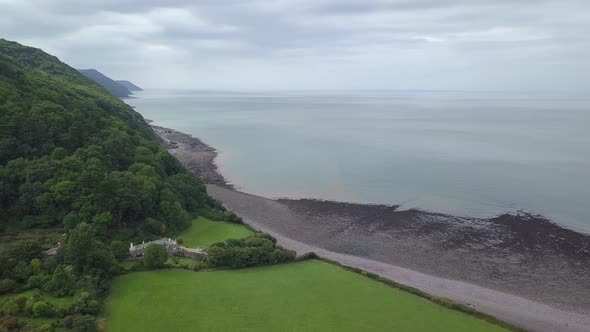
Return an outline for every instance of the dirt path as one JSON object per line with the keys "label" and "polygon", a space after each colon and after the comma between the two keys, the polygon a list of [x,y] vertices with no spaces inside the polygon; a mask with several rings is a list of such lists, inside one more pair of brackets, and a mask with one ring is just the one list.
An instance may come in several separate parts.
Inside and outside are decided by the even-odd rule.
{"label": "dirt path", "polygon": [[222,202],[229,209],[236,212],[252,227],[275,236],[280,245],[296,251],[300,255],[309,252],[314,252],[319,255],[346,265],[372,272],[400,283],[420,289],[436,296],[448,298],[460,303],[473,305],[476,309],[506,321],[533,331],[559,331],[586,332],[590,323],[590,316],[578,313],[561,310],[529,299],[459,281],[432,276],[394,265],[356,256],[340,253],[322,248],[312,244],[309,235],[314,229],[285,204],[278,201],[239,192],[215,185],[208,185],[209,194]]}

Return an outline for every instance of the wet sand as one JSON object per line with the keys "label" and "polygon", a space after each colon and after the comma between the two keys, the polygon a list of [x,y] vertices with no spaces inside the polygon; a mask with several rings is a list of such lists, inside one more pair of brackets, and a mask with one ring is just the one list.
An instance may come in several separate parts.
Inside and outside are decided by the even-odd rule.
{"label": "wet sand", "polygon": [[399,211],[397,206],[369,205],[313,200],[273,200],[232,190],[214,165],[215,151],[196,138],[169,129],[153,127],[164,140],[167,148],[187,167],[197,173],[208,183],[208,191],[214,197],[222,201],[227,208],[236,212],[251,226],[274,235],[282,245],[301,254],[312,251],[326,258],[369,271],[438,296],[446,297],[461,303],[474,305],[476,309],[517,325],[536,331],[587,331],[590,324],[590,236],[564,229],[540,217],[525,214],[500,216],[488,219],[465,218],[415,210]]}

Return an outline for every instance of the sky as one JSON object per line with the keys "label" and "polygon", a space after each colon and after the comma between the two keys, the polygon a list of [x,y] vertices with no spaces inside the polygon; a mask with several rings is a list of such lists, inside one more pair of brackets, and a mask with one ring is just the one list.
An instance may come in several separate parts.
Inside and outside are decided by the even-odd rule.
{"label": "sky", "polygon": [[0,0],[0,37],[43,49],[76,68],[95,68],[115,79],[127,79],[146,88],[181,88],[221,90],[314,89],[394,89],[528,91],[532,90],[590,92],[590,1],[586,0],[234,0],[185,0]]}

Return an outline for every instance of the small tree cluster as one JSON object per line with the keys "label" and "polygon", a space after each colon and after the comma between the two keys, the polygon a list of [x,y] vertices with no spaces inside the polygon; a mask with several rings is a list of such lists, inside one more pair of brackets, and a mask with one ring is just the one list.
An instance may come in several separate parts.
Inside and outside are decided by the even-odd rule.
{"label": "small tree cluster", "polygon": [[73,315],[64,317],[64,327],[69,330],[76,332],[94,332],[98,331],[98,327],[96,323],[96,318],[91,315]]}
{"label": "small tree cluster", "polygon": [[211,208],[207,208],[199,209],[199,215],[211,220],[224,221],[233,223],[242,224],[243,220],[233,212],[226,211],[225,209],[218,201],[211,199]]}
{"label": "small tree cluster", "polygon": [[218,267],[241,268],[260,265],[271,265],[294,260],[296,255],[293,251],[286,250],[276,245],[276,239],[267,234],[262,233],[258,233],[244,239],[232,239],[222,242],[214,244],[207,250],[208,254],[208,264],[212,267]]}

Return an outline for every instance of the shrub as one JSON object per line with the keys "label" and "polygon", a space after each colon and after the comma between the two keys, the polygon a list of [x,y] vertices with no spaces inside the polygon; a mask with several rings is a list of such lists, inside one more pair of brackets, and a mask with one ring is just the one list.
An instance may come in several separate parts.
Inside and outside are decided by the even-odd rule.
{"label": "shrub", "polygon": [[314,252],[309,252],[304,254],[297,259],[299,261],[303,261],[313,259],[318,259],[318,255]]}
{"label": "shrub", "polygon": [[27,298],[23,296],[18,296],[18,297],[14,299],[14,303],[15,303],[18,305],[20,313],[21,312],[25,311],[25,310],[27,303]]}
{"label": "shrub", "polygon": [[228,222],[242,224],[243,220],[233,212],[229,212],[225,211],[220,203],[215,202],[212,206],[215,208],[199,209],[199,215],[206,218],[211,220],[222,221],[226,221]]}
{"label": "shrub", "polygon": [[146,248],[144,252],[144,256],[143,260],[146,267],[151,268],[160,268],[164,266],[168,258],[167,252],[164,246],[160,245],[152,244]]}
{"label": "shrub", "polygon": [[31,259],[30,265],[31,271],[34,275],[41,274],[43,271],[42,261],[40,259],[36,258],[32,260]]}
{"label": "shrub", "polygon": [[208,255],[207,260],[210,266],[217,267],[226,265],[227,255],[227,250],[224,248],[220,246],[215,245],[210,247],[207,251]]}
{"label": "shrub", "polygon": [[72,331],[77,332],[97,332],[98,330],[95,317],[91,315],[78,315],[80,316],[75,316],[72,320]]}
{"label": "shrub", "polygon": [[262,233],[261,232],[254,234],[253,237],[260,238],[262,238],[267,239],[271,241],[276,245],[277,241],[276,238],[275,238],[269,234],[265,233]]}
{"label": "shrub", "polygon": [[294,260],[297,255],[296,251],[290,250],[280,249],[276,249],[272,252],[271,259],[271,264],[275,264],[287,262]]}
{"label": "shrub", "polygon": [[80,309],[79,305],[76,303],[72,303],[65,305],[63,308],[63,314],[66,315],[73,315],[79,313]]}
{"label": "shrub", "polygon": [[17,286],[18,285],[16,281],[11,279],[2,279],[4,280],[0,280],[0,294],[3,294],[8,293],[14,290]]}
{"label": "shrub", "polygon": [[33,315],[36,317],[54,317],[56,313],[52,306],[45,302],[41,301],[37,302],[33,305]]}
{"label": "shrub", "polygon": [[244,241],[244,245],[250,247],[261,247],[265,249],[269,249],[273,248],[274,244],[272,241],[266,238],[261,237],[257,236],[253,236],[246,238]]}
{"label": "shrub", "polygon": [[145,266],[144,267],[144,262],[145,261],[141,260],[134,263],[129,267],[128,266],[127,271],[132,272],[139,271],[143,270]]}
{"label": "shrub", "polygon": [[195,262],[192,266],[192,270],[195,271],[199,271],[207,268],[208,266],[206,265],[208,264],[203,261],[195,261]]}
{"label": "shrub", "polygon": [[44,274],[35,274],[28,279],[27,284],[27,288],[42,288],[46,286],[51,279],[48,275]]}
{"label": "shrub", "polygon": [[13,301],[9,301],[5,303],[3,307],[3,311],[5,315],[14,316],[18,313],[20,309],[18,304]]}
{"label": "shrub", "polygon": [[20,282],[24,282],[28,280],[28,279],[32,274],[32,270],[29,264],[25,263],[24,261],[20,261],[12,270],[11,276]]}
{"label": "shrub", "polygon": [[26,314],[27,315],[32,315],[32,311],[34,303],[32,299],[31,301],[27,301],[24,311]]}
{"label": "shrub", "polygon": [[99,301],[95,300],[89,300],[86,305],[85,312],[89,314],[96,314],[100,311],[101,307],[101,305]]}

